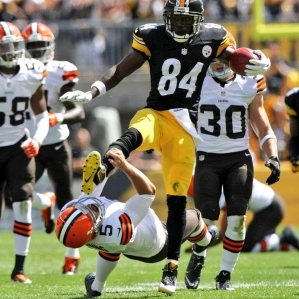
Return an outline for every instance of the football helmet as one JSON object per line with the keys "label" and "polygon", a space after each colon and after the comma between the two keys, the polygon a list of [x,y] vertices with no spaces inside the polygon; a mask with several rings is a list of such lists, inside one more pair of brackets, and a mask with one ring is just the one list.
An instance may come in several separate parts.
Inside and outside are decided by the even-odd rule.
{"label": "football helmet", "polygon": [[204,9],[202,0],[180,0],[182,1],[174,0],[167,0],[164,7],[164,11],[163,16],[166,28],[166,31],[176,42],[183,43],[190,39],[190,37],[197,35],[200,29],[200,25],[204,19],[203,15]]}
{"label": "football helmet", "polygon": [[[208,68],[208,73],[213,77],[215,77],[219,79],[223,79],[226,78],[229,73],[232,72],[231,68],[225,64],[221,62],[220,61],[219,59],[215,58]],[[237,48],[237,45],[234,36],[230,33],[232,32],[227,31],[227,38],[231,44],[229,45],[235,49]]]}
{"label": "football helmet", "polygon": [[66,208],[61,211],[56,223],[56,227],[55,229],[56,235],[59,241],[67,247],[74,248],[79,248],[81,247],[94,238],[100,227],[102,219],[105,213],[104,207],[97,198],[89,197],[82,197],[79,201],[74,203],[70,203]]}
{"label": "football helmet", "polygon": [[54,58],[55,41],[55,37],[51,29],[46,25],[42,23],[33,22],[25,27],[22,32],[23,37],[25,41],[26,51],[26,55],[27,57],[36,59],[44,63],[46,63]]}
{"label": "football helmet", "polygon": [[12,23],[8,22],[0,22],[0,66],[8,68],[12,68],[18,64],[18,59],[22,57],[25,51],[24,44],[24,40],[18,27]]}

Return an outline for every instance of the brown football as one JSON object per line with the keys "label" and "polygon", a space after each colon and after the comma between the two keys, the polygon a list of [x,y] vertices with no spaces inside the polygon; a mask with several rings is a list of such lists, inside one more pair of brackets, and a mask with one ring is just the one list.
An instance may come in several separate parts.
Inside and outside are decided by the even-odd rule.
{"label": "brown football", "polygon": [[249,60],[254,59],[259,59],[259,57],[255,54],[254,54],[252,49],[244,47],[240,47],[242,48],[237,48],[233,54],[230,57],[229,65],[232,70],[236,73],[244,76],[245,75],[246,75],[244,71],[246,67],[247,64],[250,64]]}

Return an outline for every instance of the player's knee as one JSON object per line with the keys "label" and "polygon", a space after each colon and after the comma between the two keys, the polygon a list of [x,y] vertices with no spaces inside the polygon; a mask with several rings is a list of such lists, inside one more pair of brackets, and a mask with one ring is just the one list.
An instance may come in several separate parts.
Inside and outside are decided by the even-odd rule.
{"label": "player's knee", "polygon": [[228,216],[241,215],[245,215],[247,211],[248,207],[248,201],[245,199],[239,199],[234,201],[228,205],[227,206],[227,214]]}
{"label": "player's knee", "polygon": [[220,212],[219,202],[217,201],[218,202],[210,201],[212,202],[208,202],[201,206],[200,209],[203,218],[208,219],[212,221],[214,221],[218,220]]}

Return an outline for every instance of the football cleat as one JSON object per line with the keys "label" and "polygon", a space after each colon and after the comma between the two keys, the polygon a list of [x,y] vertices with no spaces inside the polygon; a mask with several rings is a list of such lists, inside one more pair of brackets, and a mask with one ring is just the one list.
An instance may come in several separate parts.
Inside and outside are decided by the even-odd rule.
{"label": "football cleat", "polygon": [[185,278],[185,284],[188,290],[189,289],[197,289],[199,285],[200,281],[201,272],[204,267],[204,262],[205,258],[203,256],[199,256],[193,253],[192,254],[186,271]]}
{"label": "football cleat", "polygon": [[294,231],[290,226],[286,226],[282,232],[280,238],[280,242],[281,244],[286,243],[291,245],[298,250],[299,250],[299,240]]}
{"label": "football cleat", "polygon": [[163,270],[163,274],[162,279],[158,288],[158,291],[164,293],[168,295],[172,295],[175,292],[176,288],[177,276],[177,272],[178,266],[172,263],[168,263],[162,270]]}
{"label": "football cleat", "polygon": [[44,222],[45,230],[45,232],[49,234],[53,232],[55,225],[55,220],[54,211],[55,207],[56,197],[55,193],[51,192],[47,192],[43,194],[49,197],[51,201],[51,205],[45,209],[41,210],[41,216]]}
{"label": "football cleat", "polygon": [[219,290],[226,290],[230,291],[234,290],[230,282],[230,272],[226,271],[220,271],[219,275],[215,278],[216,282],[216,289]]}
{"label": "football cleat", "polygon": [[73,275],[77,272],[79,264],[80,264],[80,258],[75,258],[65,257],[65,262],[62,268],[62,274],[69,275]]}
{"label": "football cleat", "polygon": [[94,184],[98,185],[100,183],[106,178],[106,167],[104,167],[101,163],[101,157],[100,153],[96,151],[93,151],[86,157],[83,168],[82,183],[82,189],[81,191],[86,194],[90,194],[93,192],[94,188]]}
{"label": "football cleat", "polygon": [[92,290],[91,285],[92,287],[92,284],[95,279],[96,272],[95,274],[94,272],[86,275],[85,280],[86,296],[85,298],[90,298],[97,297],[101,296],[101,293],[97,291]]}
{"label": "football cleat", "polygon": [[202,246],[197,244],[193,244],[193,252],[190,258],[190,260],[186,270],[185,277],[185,284],[188,289],[197,289],[199,285],[200,281],[201,272],[204,267],[204,262],[205,258],[202,256],[197,255],[205,250],[218,239],[219,235],[219,231],[217,227],[214,225],[212,225],[208,227],[208,231],[209,231],[211,235],[211,239],[209,244],[205,246]]}
{"label": "football cleat", "polygon": [[13,282],[17,282],[27,284],[31,284],[32,282],[28,277],[23,274],[17,274],[13,276],[12,279]]}

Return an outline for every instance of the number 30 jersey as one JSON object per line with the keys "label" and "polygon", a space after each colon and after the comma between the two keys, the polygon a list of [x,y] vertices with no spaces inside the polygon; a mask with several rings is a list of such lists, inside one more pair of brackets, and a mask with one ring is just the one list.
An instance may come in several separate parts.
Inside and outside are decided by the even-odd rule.
{"label": "number 30 jersey", "polygon": [[189,109],[191,120],[196,123],[197,113],[197,107],[203,82],[209,65],[212,60],[220,55],[230,43],[227,37],[225,28],[218,24],[204,23],[201,27],[199,34],[195,37],[185,44],[175,42],[166,32],[164,24],[148,24],[138,27],[133,34],[133,41],[132,46],[133,50],[140,52],[149,63],[151,80],[151,88],[146,107],[158,110],[167,110],[177,108],[185,108]]}
{"label": "number 30 jersey", "polygon": [[266,84],[264,76],[251,77],[236,75],[234,79],[226,82],[224,86],[216,81],[208,74],[204,81],[202,88],[201,97],[198,109],[198,118],[197,127],[198,133],[203,140],[201,144],[197,145],[197,151],[200,151],[219,154],[236,152],[248,149],[249,145],[248,118],[248,110],[249,106],[254,99],[256,95],[266,91]]}
{"label": "number 30 jersey", "polygon": [[39,86],[45,83],[46,70],[44,64],[34,59],[19,59],[18,64],[18,72],[10,78],[0,75],[0,103],[1,101],[0,110],[0,147],[12,145],[19,141],[25,134],[24,130],[27,126],[26,120],[31,117],[29,109],[30,109],[30,102],[31,98]]}

